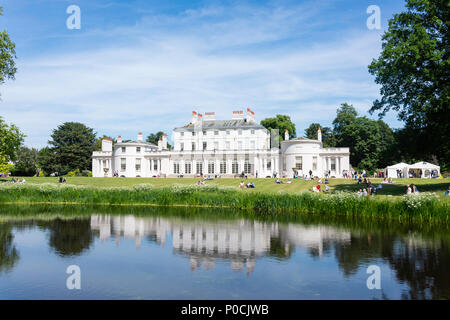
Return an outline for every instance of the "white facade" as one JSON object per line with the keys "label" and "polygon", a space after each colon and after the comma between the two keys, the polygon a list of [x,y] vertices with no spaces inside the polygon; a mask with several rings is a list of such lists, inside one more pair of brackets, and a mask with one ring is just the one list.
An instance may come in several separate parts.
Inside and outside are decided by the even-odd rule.
{"label": "white facade", "polygon": [[[174,147],[170,151],[167,147],[167,139],[166,135],[158,142],[158,146],[143,141],[142,133],[138,134],[137,140],[125,142],[119,136],[116,144],[112,145],[112,141],[108,139],[102,140],[102,151],[93,152],[93,177],[112,177],[116,171],[118,176],[129,177],[166,177],[182,175],[187,177],[202,175],[217,175],[233,177],[242,173],[256,177],[291,177],[295,174],[304,175],[312,171],[314,175],[322,177],[327,171],[332,176],[341,177],[344,171],[349,169],[349,148],[322,148],[320,128],[318,132],[318,140],[312,140],[303,138],[281,141],[281,149],[277,146],[271,146],[271,136],[268,130],[255,122],[254,113],[248,108],[246,115],[241,111],[233,111],[232,120],[216,120],[214,112],[203,115],[193,111],[191,122],[183,127],[175,128],[173,132]],[[289,139],[288,133],[284,136]]]}
{"label": "white facade", "polygon": [[244,220],[221,220],[213,222],[204,221],[190,222],[177,218],[150,217],[140,218],[133,216],[120,216],[92,215],[90,225],[92,230],[98,232],[98,236],[102,242],[106,242],[113,238],[119,246],[122,238],[134,239],[139,249],[142,239],[152,239],[163,247],[167,242],[172,244],[173,252],[185,256],[190,259],[190,265],[192,270],[199,268],[202,262],[205,269],[212,269],[217,261],[230,261],[232,270],[241,270],[246,269],[248,273],[252,272],[258,259],[270,254],[274,238],[278,239],[285,251],[286,256],[290,254],[293,246],[302,247],[317,252],[320,258],[324,250],[330,242],[334,243],[349,244],[351,239],[350,232],[322,226],[304,226],[296,224],[284,224]]}

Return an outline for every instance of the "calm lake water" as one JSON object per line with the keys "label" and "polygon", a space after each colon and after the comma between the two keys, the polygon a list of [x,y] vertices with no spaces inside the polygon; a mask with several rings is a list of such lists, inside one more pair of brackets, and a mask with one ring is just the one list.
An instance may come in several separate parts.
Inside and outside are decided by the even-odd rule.
{"label": "calm lake water", "polygon": [[[255,220],[234,214],[207,210],[190,215],[188,209],[159,209],[151,209],[150,213],[84,213],[78,217],[73,213],[55,218],[45,212],[20,215],[20,209],[15,208],[14,214],[3,214],[0,219],[0,299],[431,299],[450,299],[450,237],[447,231],[393,224],[381,225],[373,222],[363,223],[332,221],[281,221]],[[70,290],[66,288],[67,268],[71,265],[78,265],[81,271],[81,290]],[[366,269],[372,265],[380,267],[381,289],[369,290],[366,283],[369,276]],[[177,210],[185,210],[178,216]]]}

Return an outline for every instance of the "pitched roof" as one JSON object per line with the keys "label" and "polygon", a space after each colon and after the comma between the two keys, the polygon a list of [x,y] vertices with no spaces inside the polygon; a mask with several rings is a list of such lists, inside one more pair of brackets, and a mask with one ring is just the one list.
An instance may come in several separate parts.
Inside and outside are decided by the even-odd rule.
{"label": "pitched roof", "polygon": [[156,147],[157,149],[157,146],[151,143],[145,141],[131,140],[124,140],[124,141],[120,143],[115,143],[118,144],[138,144],[145,145],[153,147]]}
{"label": "pitched roof", "polygon": [[208,129],[246,129],[250,128],[255,129],[266,129],[263,126],[253,122],[248,122],[244,119],[237,120],[205,120],[200,123],[197,127],[190,123],[182,127],[175,128],[174,131],[192,131],[196,128],[203,129],[201,130]]}

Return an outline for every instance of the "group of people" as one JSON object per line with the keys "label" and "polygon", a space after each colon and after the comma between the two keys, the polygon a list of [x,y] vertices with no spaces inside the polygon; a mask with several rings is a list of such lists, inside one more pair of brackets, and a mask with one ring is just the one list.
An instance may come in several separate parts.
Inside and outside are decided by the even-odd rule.
{"label": "group of people", "polygon": [[250,183],[244,184],[244,183],[242,180],[239,186],[239,188],[255,188],[255,184],[252,182],[248,182]]}
{"label": "group of people", "polygon": [[323,191],[320,184],[317,184],[314,188],[313,186],[311,192],[328,192],[330,190],[329,185],[325,185],[325,188],[324,186]]}
{"label": "group of people", "polygon": [[385,176],[382,183],[386,183],[391,184],[394,182],[392,178],[391,177],[387,178]]}
{"label": "group of people", "polygon": [[[382,189],[382,185],[380,183],[377,188],[371,182],[370,178],[366,178],[363,174],[358,174],[357,181],[358,184],[365,184],[367,188],[358,189],[360,190],[356,193],[360,196],[373,196],[377,193],[377,189]],[[392,184],[392,178],[391,180],[390,184],[391,182]]]}
{"label": "group of people", "polygon": [[[275,183],[278,184],[283,184],[283,181],[278,178],[276,178]],[[290,177],[286,183],[288,184],[291,184],[292,182],[291,178]]]}
{"label": "group of people", "polygon": [[65,178],[65,177],[60,176],[58,182],[61,183],[66,183],[67,182]]}
{"label": "group of people", "polygon": [[376,188],[362,188],[364,189],[359,189],[358,193],[357,191],[358,196],[372,196],[376,194]]}
{"label": "group of people", "polygon": [[413,184],[405,186],[407,187],[406,192],[407,195],[412,194],[418,194],[419,192],[418,188]]}
{"label": "group of people", "polygon": [[20,179],[18,178],[16,179],[12,178],[11,181],[11,183],[26,183],[26,182],[25,178]]}
{"label": "group of people", "polygon": [[403,178],[403,174],[404,175],[402,170],[400,169],[398,169],[396,170],[397,178]]}
{"label": "group of people", "polygon": [[372,177],[377,178],[377,177],[380,178],[385,178],[385,171],[377,171],[379,172],[374,172],[374,176]]}

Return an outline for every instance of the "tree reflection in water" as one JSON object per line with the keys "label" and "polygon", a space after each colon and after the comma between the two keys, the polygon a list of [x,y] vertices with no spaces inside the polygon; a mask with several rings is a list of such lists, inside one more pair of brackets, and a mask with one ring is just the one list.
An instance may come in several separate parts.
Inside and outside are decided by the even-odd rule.
{"label": "tree reflection in water", "polygon": [[14,240],[14,236],[12,233],[12,226],[8,223],[0,223],[0,274],[10,272],[15,265],[19,259],[19,254],[13,242]]}
{"label": "tree reflection in water", "polygon": [[364,228],[338,227],[320,223],[290,223],[268,222],[246,219],[214,220],[172,217],[147,217],[104,215],[94,215],[87,218],[35,220],[5,223],[0,225],[0,272],[6,272],[12,269],[19,259],[18,251],[14,245],[13,225],[16,230],[26,227],[38,227],[49,232],[48,244],[60,256],[81,255],[91,248],[95,236],[103,242],[113,238],[119,246],[121,238],[133,238],[136,242],[136,246],[141,246],[142,238],[147,243],[152,242],[164,246],[167,235],[170,235],[174,254],[181,254],[190,260],[191,270],[195,270],[203,263],[205,269],[212,269],[216,259],[230,261],[232,270],[239,271],[245,267],[249,275],[257,265],[257,260],[270,257],[280,260],[288,260],[293,258],[297,248],[304,248],[309,256],[317,263],[325,256],[334,258],[345,277],[350,278],[367,266],[381,261],[390,267],[399,282],[407,284],[408,289],[402,292],[401,299],[450,299],[450,278],[448,270],[450,263],[450,237],[446,233],[426,237],[420,232],[412,233],[406,229],[401,232],[397,229],[368,227]]}
{"label": "tree reflection in water", "polygon": [[94,238],[90,225],[90,218],[85,219],[56,219],[45,222],[46,223],[39,222],[38,225],[44,227],[50,231],[49,244],[60,256],[70,256],[82,254],[85,250],[89,250]]}
{"label": "tree reflection in water", "polygon": [[450,276],[449,272],[450,260],[450,249],[448,239],[444,240],[425,240],[410,236],[406,236],[402,237],[388,233],[382,232],[378,233],[352,233],[351,242],[347,245],[343,245],[339,243],[335,243],[334,249],[336,258],[343,273],[348,277],[357,272],[360,266],[376,259],[381,259],[389,264],[391,268],[400,282],[406,282],[409,288],[407,292],[402,292],[402,299],[450,299]]}

